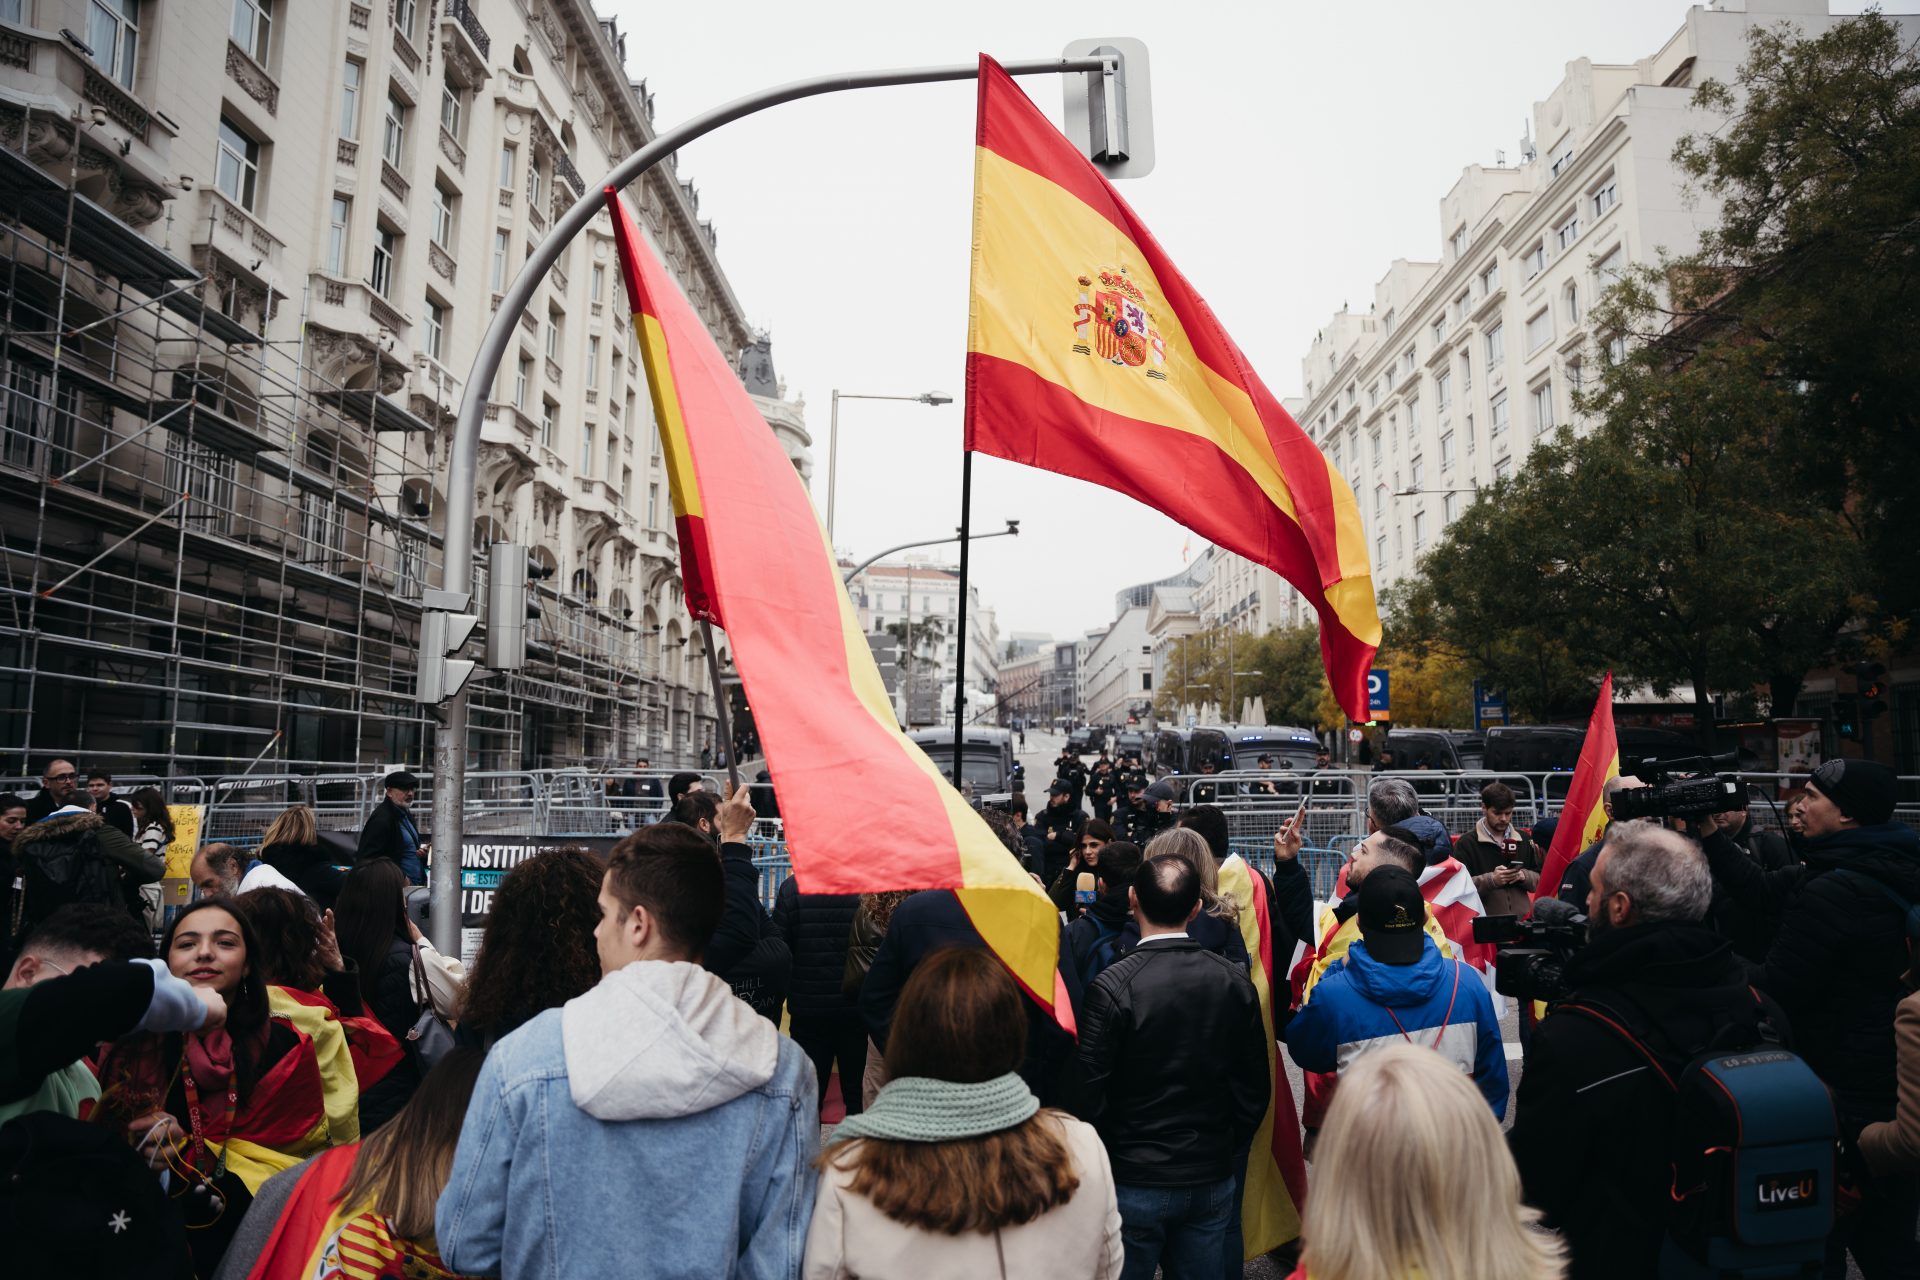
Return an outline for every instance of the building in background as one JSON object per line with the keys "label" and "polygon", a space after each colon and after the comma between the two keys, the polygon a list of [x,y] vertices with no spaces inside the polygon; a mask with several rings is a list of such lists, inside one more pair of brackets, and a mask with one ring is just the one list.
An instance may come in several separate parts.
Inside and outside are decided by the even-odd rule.
{"label": "building in background", "polygon": [[[0,469],[14,498],[0,513],[6,611],[0,618],[0,752],[24,774],[53,751],[129,773],[222,775],[264,754],[281,770],[356,770],[429,758],[437,717],[412,703],[421,589],[439,582],[445,455],[467,368],[501,293],[559,214],[654,133],[647,92],[626,70],[624,36],[584,0],[337,0],[14,0],[0,4],[0,400]],[[527,544],[537,571],[527,667],[473,683],[468,763],[478,771],[616,761],[689,762],[714,736],[702,641],[681,604],[674,517],[605,216],[562,254],[521,323],[484,411],[476,563],[452,574],[484,596],[484,549],[500,540]],[[803,477],[811,470],[801,404],[783,399],[763,338],[750,333],[693,188],[666,164],[627,191],[644,231],[743,375]]]}
{"label": "building in background", "polygon": [[[913,640],[902,651],[902,686],[895,705],[902,723],[912,728],[950,720],[958,662],[959,582],[957,569],[914,560],[869,565],[849,580],[848,587],[861,625],[871,635],[889,635],[898,643],[906,643],[910,629]],[[969,700],[992,699],[998,680],[1000,642],[994,610],[982,602],[977,584],[968,584],[966,677]],[[853,569],[853,562],[842,560],[842,572]]]}
{"label": "building in background", "polygon": [[1157,592],[1179,591],[1188,593],[1183,606],[1191,610],[1191,593],[1202,571],[1198,562],[1162,580],[1134,585],[1115,593],[1116,617],[1110,625],[1088,633],[1079,663],[1079,682],[1086,723],[1101,725],[1122,725],[1133,719],[1146,721],[1151,713],[1156,670],[1155,643],[1148,624]]}

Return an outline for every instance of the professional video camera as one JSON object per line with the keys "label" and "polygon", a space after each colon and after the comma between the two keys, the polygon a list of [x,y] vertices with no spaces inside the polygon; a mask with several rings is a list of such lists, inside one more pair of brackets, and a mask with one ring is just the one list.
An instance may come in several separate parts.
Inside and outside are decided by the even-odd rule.
{"label": "professional video camera", "polygon": [[1479,917],[1473,920],[1474,942],[1496,945],[1495,986],[1501,994],[1518,999],[1551,1001],[1563,998],[1570,992],[1565,979],[1565,966],[1586,941],[1587,917],[1575,907],[1557,899],[1543,897],[1535,902],[1532,915],[1525,918],[1512,915]]}
{"label": "professional video camera", "polygon": [[1673,818],[1690,819],[1748,808],[1748,800],[1744,787],[1736,778],[1714,772],[1719,768],[1730,768],[1737,761],[1733,753],[1720,756],[1698,756],[1665,760],[1644,759],[1626,771],[1649,785],[1645,787],[1619,791],[1612,797],[1612,817],[1616,822],[1644,818]]}

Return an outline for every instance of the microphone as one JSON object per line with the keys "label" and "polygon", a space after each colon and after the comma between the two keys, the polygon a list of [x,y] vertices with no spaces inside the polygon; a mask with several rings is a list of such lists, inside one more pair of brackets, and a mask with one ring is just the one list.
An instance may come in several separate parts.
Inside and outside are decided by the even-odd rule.
{"label": "microphone", "polygon": [[1530,919],[1548,925],[1585,925],[1587,920],[1586,914],[1572,904],[1553,897],[1543,897],[1535,901]]}

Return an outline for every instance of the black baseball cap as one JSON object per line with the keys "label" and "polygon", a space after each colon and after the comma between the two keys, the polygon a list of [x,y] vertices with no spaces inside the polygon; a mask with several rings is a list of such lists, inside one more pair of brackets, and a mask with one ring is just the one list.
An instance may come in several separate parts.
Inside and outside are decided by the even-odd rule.
{"label": "black baseball cap", "polygon": [[1360,931],[1369,955],[1379,962],[1392,965],[1412,965],[1420,959],[1426,944],[1424,929],[1426,906],[1416,879],[1401,867],[1386,865],[1373,868],[1360,886],[1358,915]]}
{"label": "black baseball cap", "polygon": [[1074,788],[1068,783],[1061,780],[1056,780],[1049,787],[1049,796],[1071,796]]}

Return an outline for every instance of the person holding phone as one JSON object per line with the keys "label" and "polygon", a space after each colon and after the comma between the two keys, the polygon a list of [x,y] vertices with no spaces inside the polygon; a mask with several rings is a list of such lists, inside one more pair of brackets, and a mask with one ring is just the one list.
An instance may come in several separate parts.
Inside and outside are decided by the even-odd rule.
{"label": "person holding phone", "polygon": [[1480,795],[1482,814],[1471,833],[1461,836],[1454,844],[1454,854],[1471,873],[1488,915],[1525,915],[1531,910],[1531,895],[1539,880],[1540,866],[1538,851],[1531,839],[1514,824],[1515,795],[1507,784],[1494,780],[1482,788]]}

